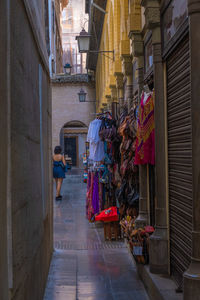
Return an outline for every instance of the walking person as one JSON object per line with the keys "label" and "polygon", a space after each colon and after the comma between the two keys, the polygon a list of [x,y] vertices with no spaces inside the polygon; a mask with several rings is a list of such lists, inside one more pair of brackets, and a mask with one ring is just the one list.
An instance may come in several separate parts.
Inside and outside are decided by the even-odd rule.
{"label": "walking person", "polygon": [[56,200],[60,200],[62,199],[62,195],[60,194],[63,180],[64,177],[65,179],[65,168],[66,164],[65,159],[63,154],[62,156],[62,150],[61,146],[56,146],[54,150],[53,161],[53,176],[55,180],[56,184]]}

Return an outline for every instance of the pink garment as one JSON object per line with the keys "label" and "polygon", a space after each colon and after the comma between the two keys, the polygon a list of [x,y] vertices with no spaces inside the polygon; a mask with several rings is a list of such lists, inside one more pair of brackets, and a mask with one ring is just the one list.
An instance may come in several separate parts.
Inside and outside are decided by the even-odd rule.
{"label": "pink garment", "polygon": [[94,173],[92,172],[88,174],[89,179],[88,180],[87,192],[86,209],[86,213],[88,220],[92,220],[91,219],[93,215],[92,199],[93,193],[93,189],[94,177]]}
{"label": "pink garment", "polygon": [[154,113],[154,109],[153,96],[151,93],[148,97],[144,105],[144,92],[142,95],[141,102],[138,113],[138,120],[137,137],[136,142],[135,165],[151,164],[154,165],[155,163],[155,132]]}

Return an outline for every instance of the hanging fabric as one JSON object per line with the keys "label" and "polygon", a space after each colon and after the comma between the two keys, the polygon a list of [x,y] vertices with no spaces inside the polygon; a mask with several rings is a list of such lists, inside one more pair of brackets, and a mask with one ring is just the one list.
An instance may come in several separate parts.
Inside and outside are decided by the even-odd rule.
{"label": "hanging fabric", "polygon": [[95,119],[90,123],[87,138],[87,142],[89,142],[90,143],[89,152],[90,153],[89,158],[90,159],[98,162],[104,159],[104,144],[101,140],[99,135],[99,131],[102,123],[102,121],[98,119]]}
{"label": "hanging fabric", "polygon": [[152,93],[146,94],[148,93],[143,92],[138,112],[138,123],[136,145],[135,164],[138,165],[149,164],[154,165],[155,163],[155,130],[154,115],[154,111],[153,94]]}

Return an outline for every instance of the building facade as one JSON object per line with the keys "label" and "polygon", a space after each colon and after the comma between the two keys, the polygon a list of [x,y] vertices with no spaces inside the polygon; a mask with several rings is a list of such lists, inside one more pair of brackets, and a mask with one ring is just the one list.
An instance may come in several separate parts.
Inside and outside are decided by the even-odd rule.
{"label": "building facade", "polygon": [[46,16],[46,39],[48,46],[49,64],[50,72],[51,76],[55,74],[63,73],[64,69],[63,68],[63,56],[62,35],[61,18],[62,12],[66,7],[67,6],[69,1],[67,0],[46,0],[46,4],[48,8]]}
{"label": "building facade", "polygon": [[[57,145],[61,145],[64,153],[71,157],[73,166],[81,168],[83,167],[83,161],[82,157],[85,150],[85,143],[86,141],[89,123],[95,118],[95,90],[94,83],[89,78],[87,74],[68,75],[56,76],[52,81],[52,134],[53,138],[52,142],[53,148]],[[82,89],[86,94],[86,102],[79,102],[79,94]]]}
{"label": "building facade", "polygon": [[87,30],[88,26],[88,19],[84,9],[85,1],[83,0],[69,0],[67,7],[63,10],[62,15],[62,30],[63,52],[63,65],[67,64],[67,63],[71,65],[72,69],[71,68],[72,74],[78,74],[87,73],[86,66],[86,54],[80,53],[79,54],[77,42],[75,38],[81,31],[83,27]]}
{"label": "building facade", "polygon": [[[140,102],[141,93],[145,85],[154,90],[155,120],[155,167],[147,165],[141,165],[139,169],[140,177],[140,210],[138,220],[138,226],[150,223],[155,226],[155,233],[151,236],[150,247],[150,259],[149,268],[151,273],[170,275],[176,284],[176,291],[183,291],[184,299],[199,299],[200,289],[200,240],[200,228],[199,223],[200,217],[199,202],[200,190],[198,180],[200,171],[199,156],[199,142],[200,138],[199,123],[197,117],[200,112],[200,107],[198,99],[200,66],[200,57],[197,50],[200,42],[198,32],[195,28],[199,27],[200,0],[185,0],[181,1],[175,0],[168,1],[148,0],[110,0],[95,2],[107,11],[106,15],[95,8],[91,8],[90,1],[86,1],[86,8],[91,20],[96,17],[96,26],[101,27],[98,43],[99,50],[106,51],[114,51],[114,58],[99,54],[96,60],[89,53],[88,60],[88,66],[96,72],[96,85],[97,111],[111,108],[111,103],[116,102],[120,106],[127,105],[129,109]],[[90,49],[94,51],[95,45],[91,40]],[[92,26],[89,26],[90,34],[94,35]]]}
{"label": "building facade", "polygon": [[0,139],[1,148],[0,153],[0,251],[0,300],[12,300],[42,300],[46,283],[53,248],[52,211],[52,168],[51,159],[52,155],[51,130],[51,90],[48,55],[49,47],[46,37],[48,5],[47,1],[19,1],[1,0],[0,5],[0,23],[1,27],[0,38],[0,59],[1,67],[0,76],[1,80],[0,95],[1,108],[0,113],[0,124],[3,129]]}

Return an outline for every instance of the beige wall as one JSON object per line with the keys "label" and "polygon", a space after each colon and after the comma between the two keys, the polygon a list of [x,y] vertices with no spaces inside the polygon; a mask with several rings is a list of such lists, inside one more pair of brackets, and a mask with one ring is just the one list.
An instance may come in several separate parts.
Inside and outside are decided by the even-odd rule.
{"label": "beige wall", "polygon": [[86,83],[52,83],[52,109],[53,113],[52,118],[52,142],[53,148],[60,143],[60,132],[63,126],[68,122],[76,120],[83,122],[87,127],[91,121],[95,118],[94,111],[95,113],[95,102],[90,103],[86,102],[84,103],[80,103],[78,97],[78,93],[82,87],[87,94],[87,100],[91,101],[95,101],[95,91],[94,87],[90,84]]}

